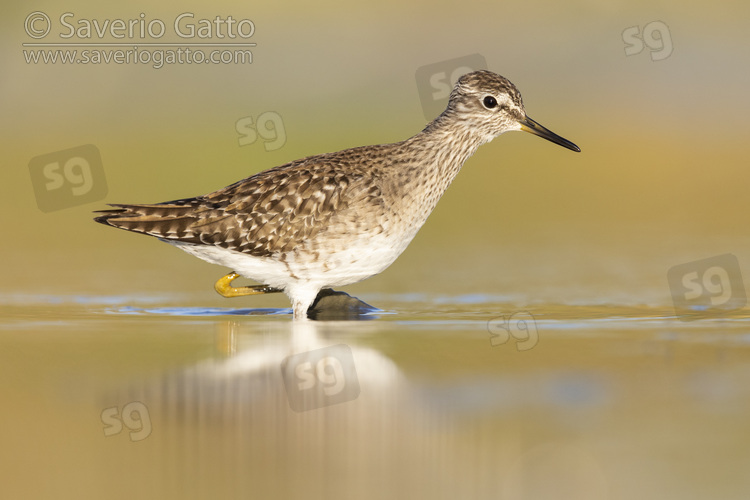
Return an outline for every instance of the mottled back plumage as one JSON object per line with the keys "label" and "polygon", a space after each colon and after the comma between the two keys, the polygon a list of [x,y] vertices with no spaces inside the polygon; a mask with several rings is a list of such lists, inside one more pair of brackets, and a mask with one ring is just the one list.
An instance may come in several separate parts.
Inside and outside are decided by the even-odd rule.
{"label": "mottled back plumage", "polygon": [[199,245],[211,245],[259,257],[270,257],[292,251],[298,242],[312,239],[327,226],[333,214],[345,214],[352,203],[377,204],[380,194],[377,186],[367,182],[373,177],[365,171],[360,175],[348,175],[339,167],[357,160],[356,150],[349,150],[346,155],[336,153],[306,158],[264,171],[207,195],[150,205],[113,204],[116,209],[107,211],[95,221],[161,238]]}

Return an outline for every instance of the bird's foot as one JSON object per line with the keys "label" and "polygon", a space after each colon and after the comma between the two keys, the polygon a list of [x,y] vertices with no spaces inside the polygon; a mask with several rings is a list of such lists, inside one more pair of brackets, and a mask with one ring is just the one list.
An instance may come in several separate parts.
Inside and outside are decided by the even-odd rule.
{"label": "bird's foot", "polygon": [[241,276],[235,272],[231,272],[217,281],[214,286],[217,292],[224,297],[228,298],[252,295],[283,292],[283,290],[266,285],[247,286],[235,287],[231,286],[232,281]]}

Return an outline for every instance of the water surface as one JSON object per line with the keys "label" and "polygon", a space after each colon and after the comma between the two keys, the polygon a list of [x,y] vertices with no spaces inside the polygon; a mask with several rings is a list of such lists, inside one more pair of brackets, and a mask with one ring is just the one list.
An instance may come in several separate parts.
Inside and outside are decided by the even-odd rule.
{"label": "water surface", "polygon": [[[379,294],[362,298],[382,309],[369,321],[291,323],[288,308],[203,308],[180,296],[40,297],[6,296],[0,329],[0,366],[5,412],[3,464],[8,498],[569,498],[740,498],[749,489],[750,331],[743,316],[683,322],[668,308],[536,304],[522,308],[497,296],[475,295],[444,296]],[[37,481],[38,470],[55,475],[56,481]]]}

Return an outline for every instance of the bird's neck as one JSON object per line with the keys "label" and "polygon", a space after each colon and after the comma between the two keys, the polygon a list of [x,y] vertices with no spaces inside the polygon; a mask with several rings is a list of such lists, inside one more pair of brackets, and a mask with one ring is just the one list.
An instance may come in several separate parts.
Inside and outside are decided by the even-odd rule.
{"label": "bird's neck", "polygon": [[410,158],[394,171],[394,184],[402,214],[409,214],[405,226],[411,228],[411,238],[425,221],[460,170],[465,161],[486,141],[470,128],[468,123],[459,122],[453,117],[444,114],[428,125],[423,131],[400,144],[403,157]]}
{"label": "bird's neck", "polygon": [[424,130],[407,141],[409,147],[416,152],[421,164],[420,172],[414,172],[418,177],[430,179],[434,182],[433,189],[439,190],[439,196],[444,192],[459,172],[465,161],[475,153],[479,146],[488,141],[478,133],[468,121],[461,120],[445,112],[428,125]]}

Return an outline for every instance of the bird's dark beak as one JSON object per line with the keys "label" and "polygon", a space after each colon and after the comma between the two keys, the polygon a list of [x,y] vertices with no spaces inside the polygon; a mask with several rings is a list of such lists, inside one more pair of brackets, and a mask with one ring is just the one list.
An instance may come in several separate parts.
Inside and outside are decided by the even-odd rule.
{"label": "bird's dark beak", "polygon": [[527,116],[519,121],[522,130],[538,136],[576,152],[580,152],[581,150],[578,146],[552,132]]}

